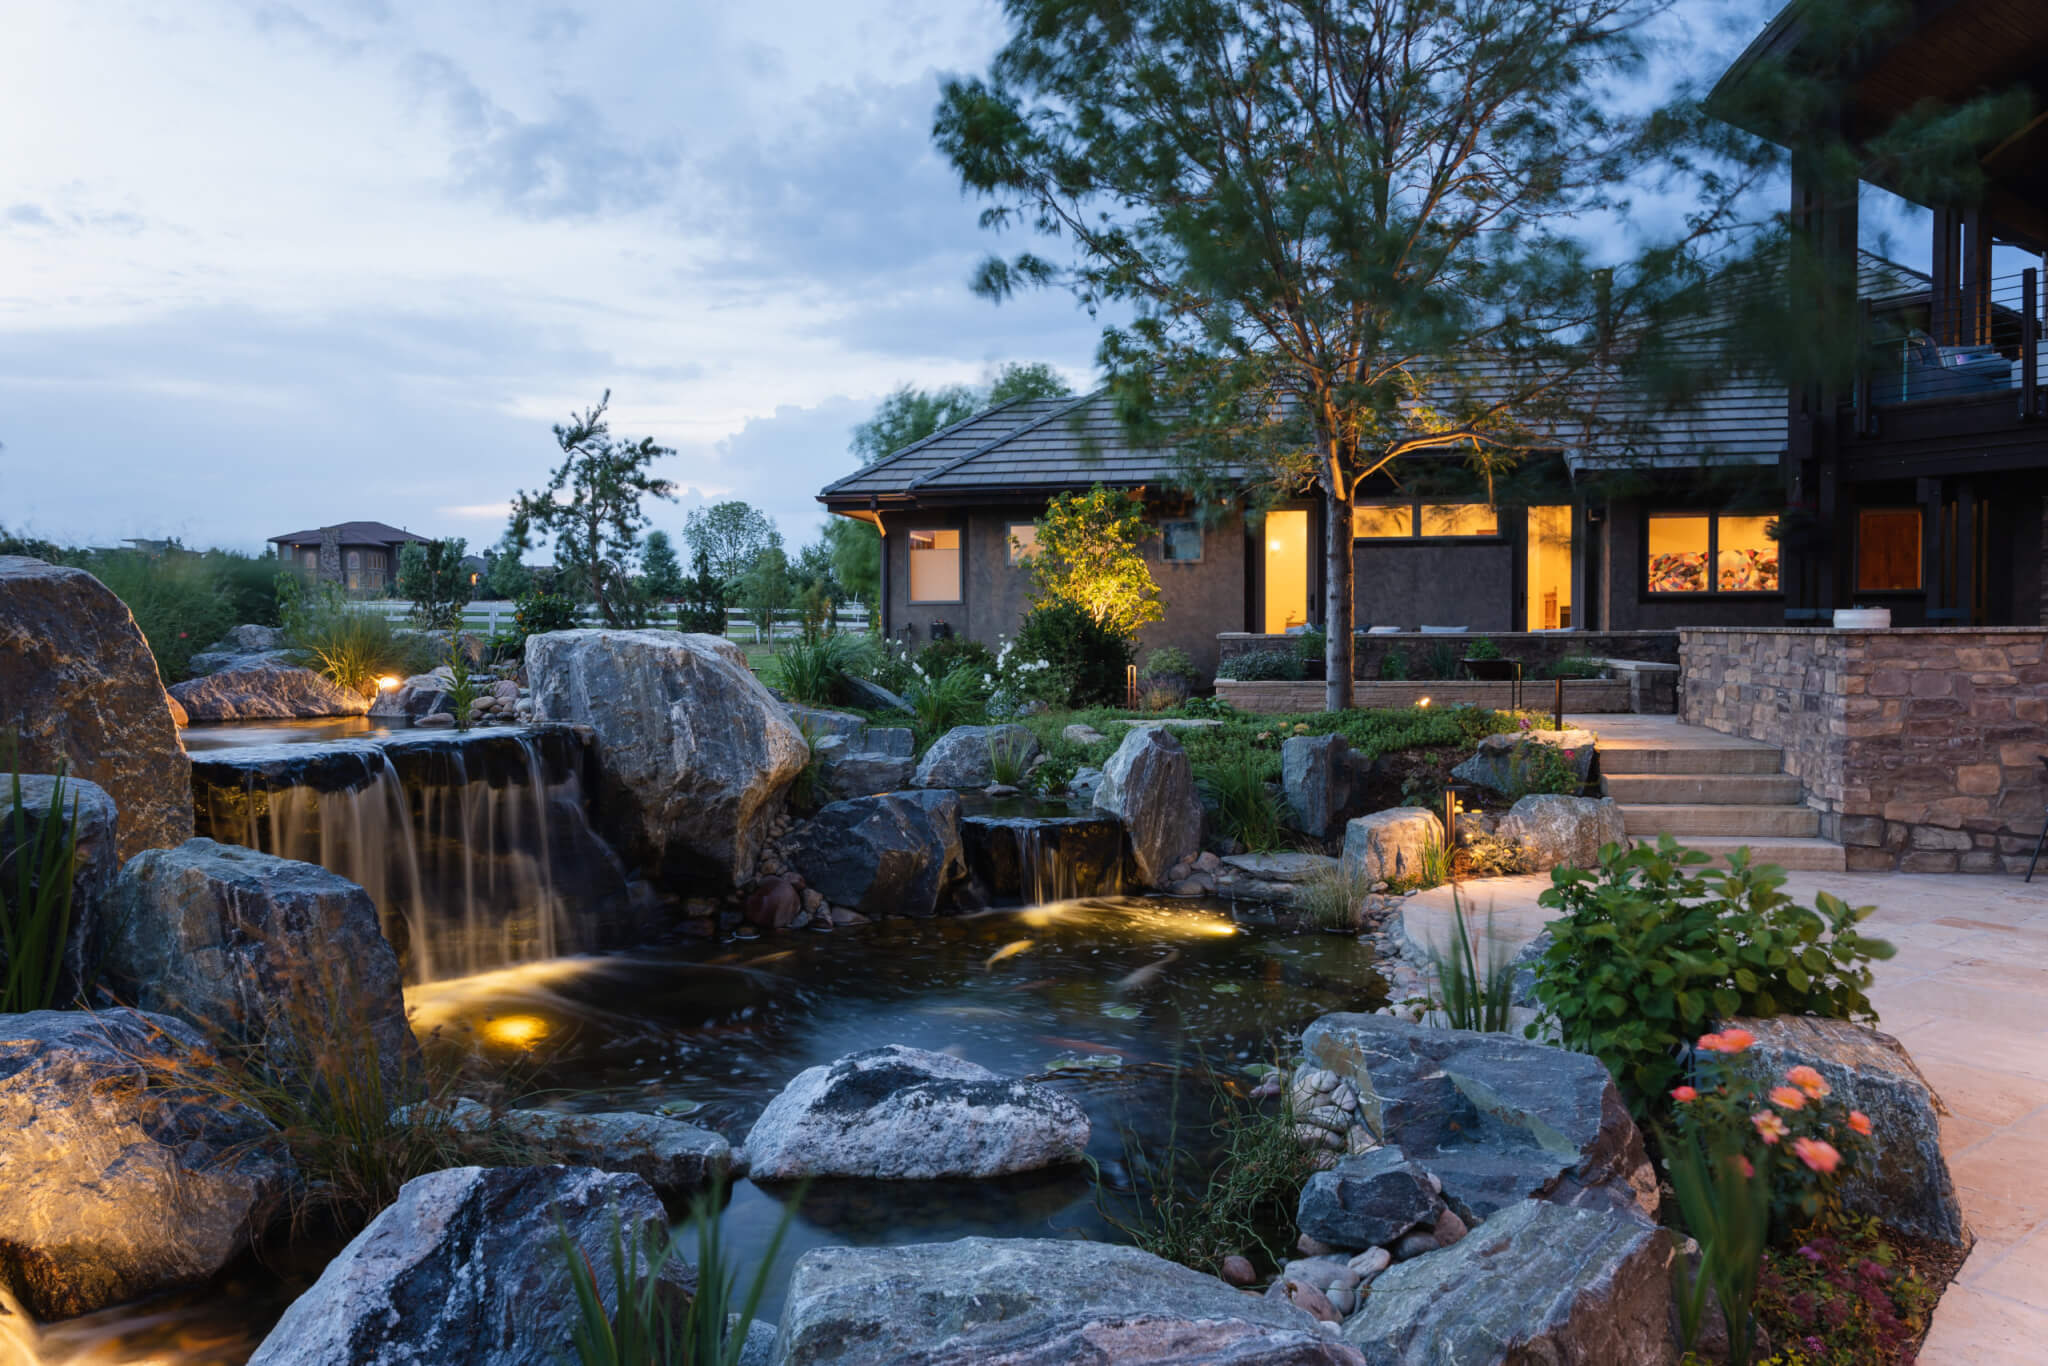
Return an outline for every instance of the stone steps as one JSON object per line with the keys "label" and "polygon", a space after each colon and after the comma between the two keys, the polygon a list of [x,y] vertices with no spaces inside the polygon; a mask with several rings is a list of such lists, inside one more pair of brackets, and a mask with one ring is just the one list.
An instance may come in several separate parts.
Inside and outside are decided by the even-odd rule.
{"label": "stone steps", "polygon": [[1611,748],[1603,742],[1599,750],[1599,768],[1604,775],[1741,774],[1765,775],[1778,774],[1782,769],[1782,751],[1768,746],[1729,744],[1679,748],[1652,748],[1634,745]]}
{"label": "stone steps", "polygon": [[1725,866],[1727,854],[1740,847],[1748,847],[1752,864],[1772,863],[1790,870],[1840,872],[1846,870],[1846,849],[1842,845],[1817,838],[1700,837],[1679,837],[1686,847],[1713,855],[1715,864]]}
{"label": "stone steps", "polygon": [[1616,774],[1607,769],[1604,752],[1601,758],[1603,792],[1620,804],[1772,806],[1801,804],[1804,787],[1796,776],[1782,773],[1688,773]]}
{"label": "stone steps", "polygon": [[1813,838],[1819,834],[1819,811],[1801,805],[1686,804],[1622,804],[1621,809],[1627,831],[1632,835],[1668,833],[1678,836],[1728,836],[1768,838]]}

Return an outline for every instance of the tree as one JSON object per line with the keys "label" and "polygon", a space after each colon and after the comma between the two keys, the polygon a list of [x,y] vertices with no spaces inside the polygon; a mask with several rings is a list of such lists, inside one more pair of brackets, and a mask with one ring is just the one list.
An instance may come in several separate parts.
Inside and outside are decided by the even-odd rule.
{"label": "tree", "polygon": [[871,612],[879,610],[881,539],[879,531],[872,523],[854,518],[835,516],[827,522],[822,536],[829,547],[834,576],[848,597],[864,603]]}
{"label": "tree", "polygon": [[1037,522],[1037,548],[1030,560],[1033,604],[1069,603],[1083,609],[1095,623],[1127,640],[1141,627],[1162,618],[1157,586],[1138,548],[1150,533],[1139,498],[1097,485],[1088,492],[1055,496]]}
{"label": "tree", "polygon": [[739,603],[766,638],[772,642],[774,615],[790,605],[793,595],[789,561],[778,542],[760,550],[738,583]]}
{"label": "tree", "polygon": [[694,551],[707,555],[713,571],[729,586],[734,585],[748,570],[763,550],[780,544],[780,537],[771,520],[746,502],[734,500],[691,510],[686,516],[684,535]]}
{"label": "tree", "polygon": [[648,604],[628,573],[640,531],[648,522],[641,508],[643,498],[674,499],[674,483],[648,472],[654,460],[675,454],[649,437],[630,442],[612,438],[605,415],[610,396],[608,389],[598,405],[552,429],[564,458],[542,491],[515,494],[509,536],[519,555],[525,553],[536,533],[550,538],[562,576],[594,604],[607,624],[614,627],[644,624]]}
{"label": "tree", "polygon": [[482,587],[489,598],[500,600],[516,600],[532,589],[534,574],[521,560],[519,547],[509,533],[498,544],[484,552],[486,568]]}
{"label": "tree", "polygon": [[[1461,453],[1487,475],[1534,442],[1567,444],[1559,429],[1588,419],[1584,385],[1618,326],[1656,315],[1700,278],[1703,243],[1735,225],[1735,205],[1763,164],[1732,131],[1717,134],[1693,102],[1626,114],[1601,107],[1602,86],[1642,69],[1642,22],[1666,6],[1653,0],[1006,0],[1013,33],[986,78],[947,81],[933,133],[966,185],[993,201],[983,221],[994,228],[1024,225],[1065,246],[1066,264],[1029,252],[983,263],[975,287],[998,300],[1025,286],[1068,287],[1086,306],[1123,305],[1137,320],[1104,329],[1099,355],[1121,415],[1140,443],[1173,446],[1194,490],[1242,480],[1260,500],[1318,491],[1326,506],[1327,706],[1350,705],[1353,600],[1352,502],[1363,480],[1415,452]],[[1682,227],[1621,263],[1605,262],[1573,234],[1596,224],[1628,228],[1627,179],[1650,167],[1687,171],[1686,153],[1721,156]]]}
{"label": "tree", "polygon": [[1058,372],[1046,363],[1011,363],[1002,366],[985,391],[964,385],[953,385],[927,391],[906,383],[885,397],[870,420],[854,427],[850,446],[863,465],[872,463],[980,412],[1011,400],[1068,396],[1072,391]]}
{"label": "tree", "polygon": [[1068,397],[1073,391],[1051,365],[1042,362],[1026,363],[1013,362],[1005,365],[991,383],[983,406],[992,407],[1011,400]]}
{"label": "tree", "polygon": [[677,608],[678,627],[683,631],[725,636],[727,627],[727,591],[725,582],[713,571],[707,552],[700,548],[693,553],[692,575],[683,588]]}
{"label": "tree", "polygon": [[666,532],[656,530],[648,533],[641,548],[641,565],[643,585],[648,594],[659,601],[671,599],[681,594],[683,583],[681,566],[670,538]]}
{"label": "tree", "polygon": [[448,631],[459,625],[462,607],[472,598],[469,574],[462,564],[467,544],[463,538],[407,543],[400,550],[398,590],[412,600],[411,616],[416,624],[427,630]]}

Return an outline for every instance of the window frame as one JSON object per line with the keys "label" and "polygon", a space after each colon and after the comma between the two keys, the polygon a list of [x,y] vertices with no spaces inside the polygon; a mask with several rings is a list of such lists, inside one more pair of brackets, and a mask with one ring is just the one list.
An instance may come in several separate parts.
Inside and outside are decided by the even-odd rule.
{"label": "window frame", "polygon": [[[906,528],[906,578],[905,589],[907,602],[913,606],[956,606],[964,604],[966,558],[966,537],[962,529],[956,526],[940,526]],[[919,534],[951,533],[956,539],[952,552],[954,556],[954,597],[934,599],[916,597],[915,555],[920,553],[914,541]],[[929,553],[940,553],[935,545]]]}
{"label": "window frame", "polygon": [[[1647,602],[1694,602],[1720,599],[1765,600],[1784,597],[1784,568],[1780,543],[1779,584],[1778,588],[1754,590],[1724,589],[1719,587],[1720,525],[1724,518],[1746,520],[1769,520],[1773,514],[1738,510],[1665,507],[1645,511],[1642,518],[1639,554],[1639,592],[1641,600]],[[1697,519],[1703,517],[1708,521],[1707,584],[1701,591],[1652,590],[1650,586],[1650,523],[1657,518],[1680,518]]]}
{"label": "window frame", "polygon": [[[1199,518],[1171,518],[1158,521],[1161,564],[1202,564],[1206,557],[1206,531]],[[1191,527],[1194,531],[1197,554],[1191,557],[1177,557],[1167,554],[1170,543],[1168,532],[1171,527]]]}
{"label": "window frame", "polygon": [[[1036,521],[1010,522],[1005,524],[1004,540],[1008,565],[1018,568],[1028,563],[1038,552]],[[1020,530],[1030,530],[1033,539],[1028,549],[1022,548],[1018,545],[1016,537]]]}
{"label": "window frame", "polygon": [[[1459,501],[1418,497],[1403,500],[1373,499],[1355,500],[1353,504],[1352,539],[1354,546],[1361,543],[1375,546],[1424,544],[1439,545],[1500,544],[1511,539],[1500,505],[1471,500]],[[1424,534],[1423,529],[1423,507],[1483,507],[1492,511],[1494,524],[1493,531],[1468,534]],[[1356,512],[1360,507],[1407,508],[1409,529],[1406,534],[1386,536],[1361,536],[1357,533]]]}

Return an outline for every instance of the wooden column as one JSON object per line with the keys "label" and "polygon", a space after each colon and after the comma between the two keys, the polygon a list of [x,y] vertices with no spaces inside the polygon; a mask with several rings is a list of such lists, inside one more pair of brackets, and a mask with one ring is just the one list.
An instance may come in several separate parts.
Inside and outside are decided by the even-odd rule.
{"label": "wooden column", "polygon": [[1958,325],[1958,287],[1961,225],[1959,214],[1954,210],[1936,208],[1933,215],[1933,236],[1931,256],[1931,286],[1929,331],[1937,345],[1957,345]]}

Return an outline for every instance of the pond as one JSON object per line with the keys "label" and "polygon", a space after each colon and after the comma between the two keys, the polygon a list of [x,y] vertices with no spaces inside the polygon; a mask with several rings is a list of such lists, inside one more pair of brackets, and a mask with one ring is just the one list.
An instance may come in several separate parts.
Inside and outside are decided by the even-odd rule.
{"label": "pond", "polygon": [[[1288,1035],[1327,1011],[1372,1009],[1384,1000],[1369,946],[1354,939],[1241,922],[1222,904],[1118,896],[967,915],[682,944],[639,952],[550,960],[408,989],[415,1026],[430,1047],[459,1037],[516,1071],[532,1103],[571,1110],[678,1111],[740,1143],[765,1104],[802,1069],[888,1042],[947,1052],[1007,1074],[1031,1076],[1067,1093],[1087,1110],[1094,1125],[1090,1154],[1112,1188],[1128,1185],[1127,1142],[1157,1153],[1171,1139],[1200,1144],[1215,1096],[1205,1068],[1249,1084],[1250,1068],[1286,1053]],[[995,1181],[934,1183],[820,1182],[810,1187],[786,1238],[761,1315],[775,1318],[790,1265],[814,1246],[942,1241],[965,1235],[1115,1238],[1086,1166]],[[138,1362],[238,1366],[316,1267],[285,1267],[281,1276],[247,1268],[214,1293],[128,1307],[46,1330],[29,1361],[46,1366],[112,1366]],[[766,1248],[792,1191],[737,1182],[721,1219],[739,1265],[751,1268]],[[0,1319],[0,1366],[9,1366],[7,1329]]]}

